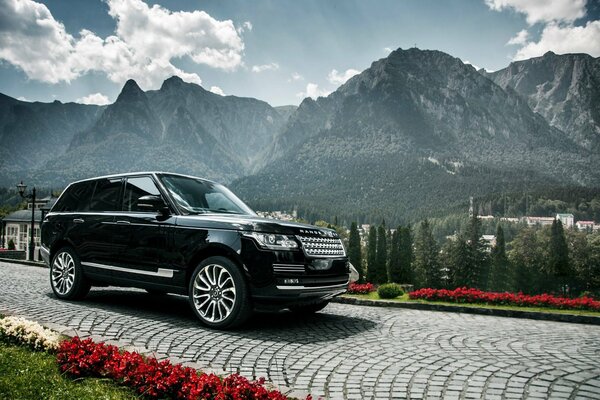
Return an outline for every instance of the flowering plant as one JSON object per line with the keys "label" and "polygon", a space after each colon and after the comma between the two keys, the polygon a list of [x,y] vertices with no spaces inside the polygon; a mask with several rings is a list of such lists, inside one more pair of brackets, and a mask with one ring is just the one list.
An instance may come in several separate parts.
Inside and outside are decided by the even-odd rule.
{"label": "flowering plant", "polygon": [[96,343],[89,339],[82,340],[77,337],[61,342],[57,356],[57,360],[61,371],[76,377],[85,376],[106,377],[133,388],[139,393],[149,398],[236,400],[284,400],[289,399],[279,391],[267,389],[264,385],[264,377],[256,381],[251,381],[237,374],[221,378],[216,375],[199,372],[192,368],[183,366],[179,364],[171,364],[169,360],[159,361],[151,356],[147,358],[135,352],[121,351],[116,347],[102,343]]}
{"label": "flowering plant", "polygon": [[54,351],[58,349],[61,338],[60,334],[53,331],[42,326],[36,322],[27,320],[21,317],[10,316],[0,319],[0,338],[10,342],[26,345],[35,350],[41,350]]}
{"label": "flowering plant", "polygon": [[442,301],[464,303],[481,303],[499,305],[512,305],[528,307],[545,307],[563,309],[571,309],[600,311],[600,302],[589,297],[572,298],[558,297],[550,294],[530,295],[526,295],[522,293],[511,293],[485,292],[478,289],[462,287],[453,290],[424,288],[409,293],[409,299],[422,299],[432,301]]}
{"label": "flowering plant", "polygon": [[350,283],[348,290],[348,294],[367,294],[376,290],[373,284],[371,283],[357,284],[359,283]]}

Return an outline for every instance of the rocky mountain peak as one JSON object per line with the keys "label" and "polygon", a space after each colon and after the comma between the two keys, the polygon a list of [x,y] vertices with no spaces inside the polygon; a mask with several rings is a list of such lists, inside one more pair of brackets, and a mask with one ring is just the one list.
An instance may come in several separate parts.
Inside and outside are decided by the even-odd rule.
{"label": "rocky mountain peak", "polygon": [[[160,89],[160,91],[178,90],[186,86],[190,85],[192,84],[187,83],[184,81],[179,77],[174,75],[164,81]],[[201,88],[199,85],[197,87]]]}
{"label": "rocky mountain peak", "polygon": [[129,79],[125,84],[122,89],[115,103],[126,101],[135,101],[145,97],[145,93],[143,91],[136,82],[135,80]]}

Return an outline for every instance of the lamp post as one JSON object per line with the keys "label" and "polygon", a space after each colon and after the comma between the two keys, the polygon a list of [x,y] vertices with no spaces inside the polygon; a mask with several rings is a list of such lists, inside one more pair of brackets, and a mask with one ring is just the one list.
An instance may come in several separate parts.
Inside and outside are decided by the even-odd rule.
{"label": "lamp post", "polygon": [[32,203],[31,226],[30,235],[29,256],[29,260],[32,261],[34,260],[35,243],[34,235],[35,227],[35,210],[36,194],[36,190],[34,186],[30,195],[25,195],[25,191],[27,187],[21,180],[21,183],[16,185],[19,193],[22,198],[27,199],[31,199]]}

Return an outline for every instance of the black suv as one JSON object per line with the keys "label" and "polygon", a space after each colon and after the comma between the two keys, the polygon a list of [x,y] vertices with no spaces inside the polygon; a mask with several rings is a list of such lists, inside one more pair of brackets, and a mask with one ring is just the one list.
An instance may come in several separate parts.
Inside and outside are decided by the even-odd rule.
{"label": "black suv", "polygon": [[86,295],[92,285],[114,285],[140,287],[153,294],[172,293],[186,294],[195,313],[204,324],[217,328],[229,328],[243,323],[254,309],[288,309],[298,312],[315,312],[325,307],[331,298],[347,291],[351,269],[342,242],[335,231],[308,225],[261,218],[225,187],[212,181],[173,173],[149,172],[106,176],[79,181],[69,185],[42,223],[42,256],[49,266],[52,291],[61,299],[78,299]]}

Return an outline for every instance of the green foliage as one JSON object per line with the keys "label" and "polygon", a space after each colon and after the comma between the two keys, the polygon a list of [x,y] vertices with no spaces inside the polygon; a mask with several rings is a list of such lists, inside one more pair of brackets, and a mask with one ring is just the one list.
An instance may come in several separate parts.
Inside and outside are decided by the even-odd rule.
{"label": "green foliage", "polygon": [[354,266],[358,272],[360,277],[359,283],[362,283],[364,279],[364,272],[363,268],[361,242],[359,233],[356,222],[352,222],[348,242],[348,256],[349,260]]}
{"label": "green foliage", "polygon": [[420,225],[415,239],[414,262],[414,283],[417,288],[429,287],[432,288],[440,288],[442,284],[442,279],[438,255],[438,245],[433,236],[431,228],[427,220],[423,220]]}
{"label": "green foliage", "polygon": [[509,291],[512,289],[510,264],[506,252],[506,246],[504,234],[504,230],[500,224],[497,226],[496,237],[496,245],[491,249],[490,266],[490,275],[488,285],[488,290],[495,291]]}
{"label": "green foliage", "polygon": [[467,261],[464,267],[461,279],[464,283],[462,286],[481,288],[487,287],[488,273],[488,263],[486,250],[486,246],[482,239],[481,220],[474,214],[470,219],[466,230],[467,248]]}
{"label": "green foliage", "polygon": [[[562,291],[567,283],[570,275],[568,248],[562,224],[560,220],[554,220],[551,229],[548,260],[548,275],[556,279],[551,280],[561,285],[554,290],[559,289]],[[550,286],[549,289],[553,289]]]}
{"label": "green foliage", "polygon": [[15,250],[16,248],[15,244],[13,240],[14,239],[10,239],[7,244],[8,251],[9,250]]}
{"label": "green foliage", "polygon": [[442,267],[446,273],[444,277],[444,286],[451,288],[466,286],[464,279],[466,275],[465,268],[468,262],[468,250],[466,241],[463,235],[456,235],[458,236],[449,238],[443,246],[440,254]]}
{"label": "green foliage", "polygon": [[377,239],[376,266],[375,283],[379,284],[387,282],[388,278],[387,269],[387,262],[388,258],[387,249],[388,251],[387,242],[387,233],[384,223],[378,227],[377,232]]}
{"label": "green foliage", "polygon": [[380,298],[385,299],[391,299],[395,298],[404,294],[404,292],[400,285],[395,283],[386,283],[379,286],[377,292]]}
{"label": "green foliage", "polygon": [[367,253],[367,281],[372,283],[376,281],[377,271],[377,231],[376,226],[372,225],[369,230],[368,238]]}
{"label": "green foliage", "polygon": [[400,244],[400,232],[401,228],[400,226],[391,234],[391,241],[389,255],[388,265],[389,277],[389,281],[394,282],[407,282],[402,280],[401,271]]}

